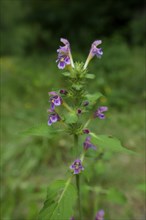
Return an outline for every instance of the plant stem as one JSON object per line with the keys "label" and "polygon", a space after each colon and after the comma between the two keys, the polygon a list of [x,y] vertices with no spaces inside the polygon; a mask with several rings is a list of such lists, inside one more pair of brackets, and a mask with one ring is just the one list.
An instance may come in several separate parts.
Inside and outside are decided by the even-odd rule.
{"label": "plant stem", "polygon": [[[82,220],[81,210],[81,206],[80,191],[80,175],[78,174],[76,174],[76,184],[77,190],[78,202],[79,216],[79,220]],[[74,137],[74,147],[76,150],[76,156],[78,159],[79,155],[79,151],[78,140],[78,135],[75,134]]]}
{"label": "plant stem", "polygon": [[76,157],[79,157],[79,150],[78,147],[79,149],[78,144],[78,135],[74,134],[74,146],[76,154]]}
{"label": "plant stem", "polygon": [[78,201],[79,217],[79,220],[82,220],[81,205],[81,201],[80,190],[80,176],[78,173],[76,176],[76,185],[77,189]]}

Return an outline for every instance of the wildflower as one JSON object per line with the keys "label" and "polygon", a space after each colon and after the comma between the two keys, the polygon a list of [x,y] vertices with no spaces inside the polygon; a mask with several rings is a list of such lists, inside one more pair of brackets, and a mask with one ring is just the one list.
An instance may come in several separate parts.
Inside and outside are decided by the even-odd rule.
{"label": "wildflower", "polygon": [[96,111],[94,115],[94,117],[98,117],[100,119],[105,119],[105,116],[103,112],[105,112],[109,109],[108,108],[107,106],[103,106],[99,107]]}
{"label": "wildflower", "polygon": [[99,210],[101,211],[98,211],[96,215],[95,220],[104,220],[104,217],[103,219],[105,212],[104,214],[104,210]]}
{"label": "wildflower", "polygon": [[97,48],[98,45],[102,43],[102,41],[101,40],[97,40],[92,43],[90,51],[84,66],[84,69],[86,69],[88,65],[88,64],[90,61],[95,55],[99,58],[101,58],[101,57],[103,54],[102,48]]}
{"label": "wildflower", "polygon": [[55,61],[58,62],[58,67],[59,69],[63,69],[67,66],[65,65],[72,65],[70,66],[74,67],[74,63],[73,62],[70,48],[70,44],[68,40],[63,38],[60,39],[60,41],[65,45],[63,46],[59,46],[61,47],[57,50],[58,54],[58,59]]}
{"label": "wildflower", "polygon": [[75,218],[73,216],[69,219],[71,220],[75,220]]}
{"label": "wildflower", "polygon": [[90,141],[90,136],[86,137],[86,139],[84,143],[83,144],[85,150],[89,149],[87,148],[91,148],[95,150],[96,150],[96,148]]}
{"label": "wildflower", "polygon": [[74,171],[73,173],[75,174],[79,174],[83,169],[84,171],[83,165],[82,167],[81,160],[80,159],[76,159],[70,167],[70,169]]}
{"label": "wildflower", "polygon": [[62,98],[60,96],[59,97],[57,93],[53,91],[54,92],[49,92],[49,96],[50,94],[51,96],[49,101],[51,102],[51,111],[54,111],[55,107],[56,106],[60,106],[62,103]]}
{"label": "wildflower", "polygon": [[90,133],[89,129],[85,128],[84,130],[83,128],[83,133],[85,134],[89,134]]}
{"label": "wildflower", "polygon": [[49,115],[48,124],[50,126],[54,123],[60,120],[60,118],[58,114],[57,113],[53,113]]}

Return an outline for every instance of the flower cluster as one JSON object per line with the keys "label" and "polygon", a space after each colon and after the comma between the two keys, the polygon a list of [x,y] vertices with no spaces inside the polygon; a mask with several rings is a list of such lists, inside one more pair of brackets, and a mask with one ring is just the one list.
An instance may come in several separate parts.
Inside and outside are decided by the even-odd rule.
{"label": "flower cluster", "polygon": [[52,113],[48,116],[48,124],[49,126],[58,121],[61,120],[60,116],[55,112],[55,107],[60,106],[62,103],[63,102],[62,99],[56,92],[53,91],[48,93],[50,96],[49,103],[50,101],[50,109],[48,109],[48,112]]}

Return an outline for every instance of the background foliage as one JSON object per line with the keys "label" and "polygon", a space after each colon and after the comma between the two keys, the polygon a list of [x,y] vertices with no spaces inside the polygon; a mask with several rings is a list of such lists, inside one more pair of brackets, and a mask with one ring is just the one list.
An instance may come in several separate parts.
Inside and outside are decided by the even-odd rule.
{"label": "background foliage", "polygon": [[[103,161],[98,159],[98,163],[91,164],[90,173],[87,166],[82,179],[88,184],[82,187],[82,192],[85,220],[94,216],[97,209],[104,208],[106,213],[106,219],[121,220],[131,220],[144,219],[145,212],[144,207],[144,157],[144,142],[145,138],[144,129],[144,103],[146,95],[144,77],[144,66],[145,60],[143,47],[145,34],[144,21],[144,7],[141,1],[132,0],[126,1],[116,1],[111,0],[97,1],[93,0],[85,1],[45,0],[32,0],[26,1],[16,0],[1,0],[1,46],[0,50],[1,56],[1,129],[2,136],[1,141],[2,145],[1,150],[1,202],[1,215],[3,220],[28,220],[35,219],[44,201],[47,187],[53,180],[60,179],[67,176],[66,171],[70,164],[75,159],[70,156],[70,147],[71,139],[65,134],[56,135],[53,131],[47,139],[45,135],[41,136],[47,119],[48,99],[48,92],[60,88],[65,88],[66,83],[55,65],[56,56],[55,52],[59,45],[59,37],[67,37],[71,43],[74,60],[85,61],[92,41],[98,38],[103,40],[102,47],[105,55],[99,60],[93,60],[89,67],[92,73],[96,73],[97,77],[89,83],[88,88],[90,92],[100,91],[106,96],[100,99],[99,105],[109,105],[107,121],[96,121],[90,126],[100,134],[112,135],[120,139],[126,147],[139,153],[137,157],[130,155],[105,153]],[[29,128],[41,125],[39,134],[27,136],[24,131]]]}

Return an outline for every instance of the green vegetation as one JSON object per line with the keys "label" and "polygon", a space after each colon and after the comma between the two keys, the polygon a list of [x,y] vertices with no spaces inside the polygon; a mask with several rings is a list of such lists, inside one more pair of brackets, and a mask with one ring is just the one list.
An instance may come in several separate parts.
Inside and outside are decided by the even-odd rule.
{"label": "green vegetation", "polygon": [[[1,123],[2,127],[1,168],[2,186],[1,190],[2,208],[2,220],[35,220],[46,196],[46,190],[49,184],[54,180],[67,176],[66,170],[69,165],[69,155],[71,139],[65,134],[56,134],[52,132],[49,138],[39,134],[27,136],[25,131],[29,128],[42,125],[40,132],[42,134],[44,124],[47,124],[48,92],[60,88],[65,88],[65,84],[64,79],[55,65],[56,54],[52,56],[41,56],[35,55],[28,57],[12,57],[6,56],[1,58],[1,86],[2,116]],[[124,219],[129,220],[140,219],[144,217],[144,193],[145,189],[144,184],[144,141],[145,137],[144,130],[144,101],[145,97],[144,84],[144,53],[141,47],[130,48],[122,39],[113,38],[105,41],[103,45],[104,55],[101,60],[93,60],[90,66],[93,73],[97,73],[96,79],[90,81],[89,87],[90,91],[101,91],[106,97],[100,99],[100,104],[109,106],[109,110],[106,121],[97,121],[92,125],[97,134],[101,134],[105,133],[120,139],[125,147],[136,152],[136,156],[131,154],[117,153],[111,154],[109,151],[104,154],[102,162],[98,157],[98,163],[91,164],[93,172],[88,172],[88,166],[82,176],[86,182],[93,187],[83,187],[82,192],[85,220],[94,216],[97,209],[103,208],[106,213],[106,219],[112,219],[119,220]],[[83,55],[76,53],[76,59],[80,59]],[[87,158],[90,160],[90,153]],[[70,162],[74,159],[70,157]]]}

